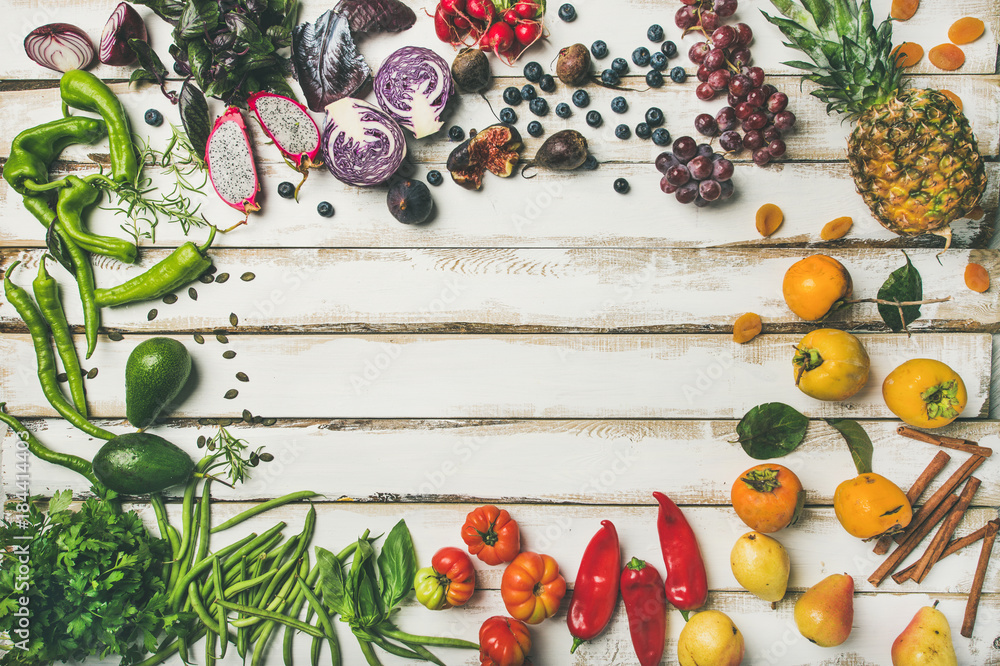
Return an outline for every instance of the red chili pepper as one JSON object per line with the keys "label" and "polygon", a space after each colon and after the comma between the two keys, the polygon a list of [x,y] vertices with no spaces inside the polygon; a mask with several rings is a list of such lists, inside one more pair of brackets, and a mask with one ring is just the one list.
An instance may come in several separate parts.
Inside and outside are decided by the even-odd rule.
{"label": "red chili pepper", "polygon": [[668,601],[686,616],[686,611],[694,610],[704,605],[707,599],[707,575],[694,532],[676,504],[662,493],[654,492],[653,496],[659,502],[658,531],[665,564],[666,576],[665,592]]}
{"label": "red chili pepper", "polygon": [[632,559],[622,571],[620,584],[622,597],[628,617],[631,638],[640,666],[657,666],[660,662],[664,651],[666,627],[666,602],[664,582],[655,568],[636,558]]}
{"label": "red chili pepper", "polygon": [[611,521],[606,520],[601,523],[602,527],[591,540],[586,549],[577,575],[567,620],[570,632],[574,638],[571,654],[584,642],[593,639],[602,632],[611,619],[618,599],[621,564],[621,558],[618,535]]}

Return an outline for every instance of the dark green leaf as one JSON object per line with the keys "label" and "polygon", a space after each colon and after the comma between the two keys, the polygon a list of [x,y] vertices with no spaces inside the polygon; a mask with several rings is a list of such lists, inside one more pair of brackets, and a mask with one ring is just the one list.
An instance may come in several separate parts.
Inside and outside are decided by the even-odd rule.
{"label": "dark green leaf", "polygon": [[179,102],[179,111],[185,132],[194,150],[199,156],[204,157],[208,138],[211,130],[211,124],[209,119],[207,102],[203,93],[193,84],[189,81],[185,81],[181,90]]}
{"label": "dark green leaf", "polygon": [[342,565],[336,555],[325,549],[316,547],[317,563],[320,573],[320,580],[323,602],[331,612],[337,613],[349,618],[353,616],[351,610],[351,604],[347,596]]}
{"label": "dark green leaf", "polygon": [[76,276],[76,270],[63,237],[56,229],[56,221],[49,225],[46,235],[46,244],[49,254],[54,258],[72,275]]}
{"label": "dark green leaf", "polygon": [[392,529],[386,539],[377,561],[381,579],[384,585],[383,598],[385,607],[389,613],[404,599],[412,588],[417,568],[417,559],[411,536],[404,520],[400,520]]}
{"label": "dark green leaf", "polygon": [[858,474],[872,473],[873,446],[869,436],[860,424],[856,421],[848,419],[825,419],[829,424],[840,432],[846,440],[856,467]]}
{"label": "dark green leaf", "polygon": [[776,402],[758,405],[745,414],[737,426],[738,441],[749,456],[756,459],[764,460],[783,456],[795,450],[799,444],[803,441],[808,424],[808,419],[795,409],[785,404]]}
{"label": "dark green leaf", "polygon": [[160,84],[164,83],[168,75],[168,71],[159,57],[146,41],[134,38],[129,40],[129,45],[135,54],[140,65],[147,73],[153,76],[155,81]]}
{"label": "dark green leaf", "polygon": [[[922,301],[923,296],[921,276],[904,252],[906,259],[906,264],[893,272],[878,291],[877,297],[881,300],[900,302]],[[900,319],[900,306],[878,304],[878,310],[883,320],[893,332],[898,332],[904,330],[908,324],[920,317],[920,305],[901,306],[903,317]]]}
{"label": "dark green leaf", "polygon": [[144,5],[150,7],[158,16],[172,25],[176,25],[184,9],[186,3],[182,0],[135,0],[136,4]]}
{"label": "dark green leaf", "polygon": [[216,0],[188,0],[175,28],[174,35],[176,41],[198,38],[217,27],[219,16],[219,8]]}
{"label": "dark green leaf", "polygon": [[206,85],[206,81],[212,64],[212,53],[204,41],[196,40],[187,44],[187,61],[192,74],[195,78],[196,83],[200,86]]}
{"label": "dark green leaf", "polygon": [[157,83],[159,82],[156,76],[150,72],[141,68],[139,68],[133,71],[129,79],[130,84],[135,82],[146,81]]}

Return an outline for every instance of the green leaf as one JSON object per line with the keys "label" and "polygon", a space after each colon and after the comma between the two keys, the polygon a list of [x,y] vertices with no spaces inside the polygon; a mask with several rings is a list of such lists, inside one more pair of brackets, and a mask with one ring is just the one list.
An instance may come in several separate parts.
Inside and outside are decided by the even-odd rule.
{"label": "green leaf", "polygon": [[174,40],[192,39],[201,37],[208,32],[215,29],[218,24],[219,14],[219,8],[216,0],[188,0],[187,4],[181,14],[174,31]]}
{"label": "green leaf", "polygon": [[400,520],[393,528],[387,537],[377,561],[379,571],[384,588],[383,597],[385,608],[390,612],[406,597],[412,588],[417,566],[417,559],[411,536],[404,520]]}
{"label": "green leaf", "polygon": [[872,472],[873,445],[869,436],[860,424],[856,421],[848,419],[825,419],[829,424],[840,432],[847,442],[858,473],[863,474]]}
{"label": "green leaf", "polygon": [[803,441],[808,424],[808,419],[795,409],[786,404],[774,402],[758,405],[746,413],[737,426],[738,441],[749,456],[759,460],[781,457],[795,450]]}
{"label": "green leaf", "polygon": [[134,70],[130,76],[129,80],[129,84],[143,81],[147,81],[155,83],[159,82],[155,75],[147,70],[140,68]]}
{"label": "green leaf", "polygon": [[50,500],[48,510],[49,514],[59,513],[68,509],[72,501],[72,491],[66,488],[65,490],[56,492]]}
{"label": "green leaf", "polygon": [[353,613],[344,611],[351,608],[353,604],[347,603],[347,593],[342,565],[336,555],[325,549],[316,547],[317,563],[320,573],[320,581],[323,601],[329,610],[348,618],[352,617]]}
{"label": "green leaf", "polygon": [[211,124],[209,119],[207,102],[203,93],[193,84],[186,80],[182,87],[179,100],[179,111],[185,132],[194,150],[199,157],[204,158],[207,142],[211,129]]}
{"label": "green leaf", "polygon": [[146,41],[135,38],[133,38],[128,41],[130,47],[136,56],[141,68],[151,75],[156,82],[161,84],[164,83],[168,75],[168,71],[159,57]]}
{"label": "green leaf", "polygon": [[[904,251],[906,264],[893,272],[878,291],[877,297],[881,300],[900,302],[921,301],[923,297],[921,276]],[[877,308],[883,320],[893,332],[898,332],[906,329],[907,325],[919,318],[920,314],[920,305],[903,306],[887,305],[879,303]],[[902,309],[902,320],[899,316]]]}

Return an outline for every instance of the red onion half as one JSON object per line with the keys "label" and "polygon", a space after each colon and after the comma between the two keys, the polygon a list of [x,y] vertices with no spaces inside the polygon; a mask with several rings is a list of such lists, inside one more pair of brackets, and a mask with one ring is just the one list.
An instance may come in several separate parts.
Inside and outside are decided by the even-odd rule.
{"label": "red onion half", "polygon": [[147,41],[147,32],[144,23],[136,10],[125,2],[121,2],[112,13],[102,32],[99,48],[99,58],[102,63],[114,66],[123,66],[128,65],[135,61],[136,56],[129,44],[129,40],[133,38],[143,41]]}
{"label": "red onion half", "polygon": [[78,27],[64,23],[53,23],[36,28],[27,35],[24,41],[24,48],[29,58],[41,66],[61,72],[65,72],[75,69],[85,69],[93,60],[95,52],[89,37]]}

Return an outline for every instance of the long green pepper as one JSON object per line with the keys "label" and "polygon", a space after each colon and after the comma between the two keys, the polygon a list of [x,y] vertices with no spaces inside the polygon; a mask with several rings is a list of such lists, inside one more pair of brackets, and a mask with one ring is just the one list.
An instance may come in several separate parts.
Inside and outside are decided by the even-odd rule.
{"label": "long green pepper", "polygon": [[53,451],[44,445],[14,417],[3,411],[6,403],[0,401],[0,421],[7,425],[15,432],[19,439],[27,445],[29,451],[36,457],[44,461],[64,467],[80,474],[86,478],[98,489],[103,491],[104,487],[93,473],[91,462],[79,456]]}
{"label": "long green pepper", "polygon": [[40,312],[48,325],[66,374],[71,397],[78,412],[86,419],[88,413],[82,371],[70,331],[69,326],[59,295],[58,284],[48,273],[45,264],[47,255],[42,255],[39,264],[38,274],[32,284],[34,296]]}
{"label": "long green pepper", "polygon": [[102,192],[93,182],[112,182],[100,174],[94,174],[85,178],[72,175],[65,176],[62,181],[68,184],[58,192],[56,211],[58,219],[66,232],[84,251],[110,257],[127,264],[135,263],[138,257],[138,249],[134,243],[115,237],[95,234],[84,227],[83,216],[101,197]]}

